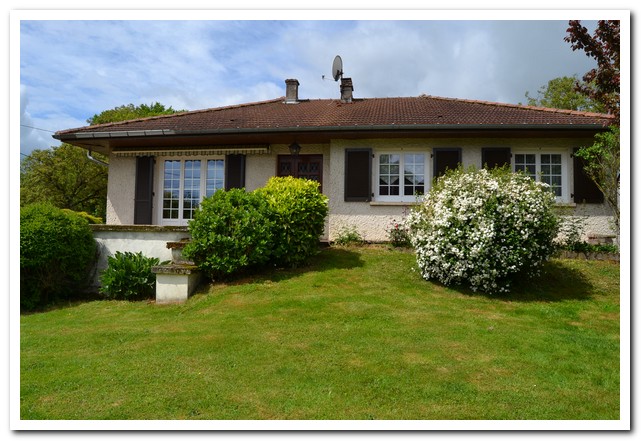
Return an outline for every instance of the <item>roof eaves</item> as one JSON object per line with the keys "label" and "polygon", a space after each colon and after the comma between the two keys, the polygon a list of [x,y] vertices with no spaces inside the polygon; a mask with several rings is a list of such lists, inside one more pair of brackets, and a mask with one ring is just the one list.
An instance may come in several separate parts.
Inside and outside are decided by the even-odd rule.
{"label": "roof eaves", "polygon": [[60,140],[68,140],[122,138],[128,137],[132,138],[174,136],[194,136],[205,135],[279,133],[300,133],[345,132],[349,131],[356,132],[405,131],[474,130],[599,130],[605,126],[598,124],[532,124],[522,123],[520,124],[410,124],[360,125],[322,126],[301,126],[289,127],[214,129],[198,130],[146,130],[99,132],[83,132],[65,135],[56,133],[53,137]]}

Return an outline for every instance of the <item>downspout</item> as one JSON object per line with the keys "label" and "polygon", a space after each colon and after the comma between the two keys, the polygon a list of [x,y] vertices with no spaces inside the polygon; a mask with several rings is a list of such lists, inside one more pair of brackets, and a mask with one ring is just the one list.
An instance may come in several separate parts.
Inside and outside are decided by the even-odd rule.
{"label": "downspout", "polygon": [[87,150],[87,158],[93,162],[100,165],[107,167],[109,166],[109,164],[98,159],[93,157],[91,154],[92,154],[92,152],[91,150]]}

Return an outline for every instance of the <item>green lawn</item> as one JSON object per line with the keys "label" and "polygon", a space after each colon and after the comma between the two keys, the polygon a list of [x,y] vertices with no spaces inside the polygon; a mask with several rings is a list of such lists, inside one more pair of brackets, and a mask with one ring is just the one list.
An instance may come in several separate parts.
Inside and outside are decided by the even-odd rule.
{"label": "green lawn", "polygon": [[275,272],[234,283],[205,287],[185,304],[160,306],[149,302],[94,301],[21,317],[20,419],[427,419],[598,419],[619,419],[619,265],[611,262],[552,260],[538,280],[522,282],[509,297],[493,297],[425,282],[413,269],[413,254],[383,247],[324,249],[308,268]]}

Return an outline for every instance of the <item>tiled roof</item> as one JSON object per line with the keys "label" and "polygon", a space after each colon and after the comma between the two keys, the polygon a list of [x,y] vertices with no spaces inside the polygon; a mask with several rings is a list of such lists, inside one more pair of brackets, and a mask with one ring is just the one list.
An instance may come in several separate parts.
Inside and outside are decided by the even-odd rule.
{"label": "tiled roof", "polygon": [[418,97],[379,98],[356,99],[349,103],[332,99],[302,100],[294,104],[286,104],[283,98],[260,102],[195,111],[59,131],[56,137],[81,133],[90,133],[146,131],[166,131],[174,134],[225,131],[298,130],[307,128],[316,130],[344,128],[365,129],[377,129],[399,127],[409,128],[414,127],[433,128],[457,126],[474,127],[494,127],[507,126],[511,127],[546,126],[552,128],[560,126],[604,126],[611,120],[608,115],[584,112],[439,97],[422,95]]}

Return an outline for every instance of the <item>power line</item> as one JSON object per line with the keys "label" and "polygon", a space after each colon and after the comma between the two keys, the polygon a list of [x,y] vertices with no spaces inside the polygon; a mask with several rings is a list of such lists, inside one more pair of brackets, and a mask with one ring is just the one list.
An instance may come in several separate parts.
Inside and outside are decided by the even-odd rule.
{"label": "power line", "polygon": [[22,127],[29,128],[33,129],[47,132],[51,133],[55,133],[55,131],[48,130],[35,127],[21,124],[20,126]]}

